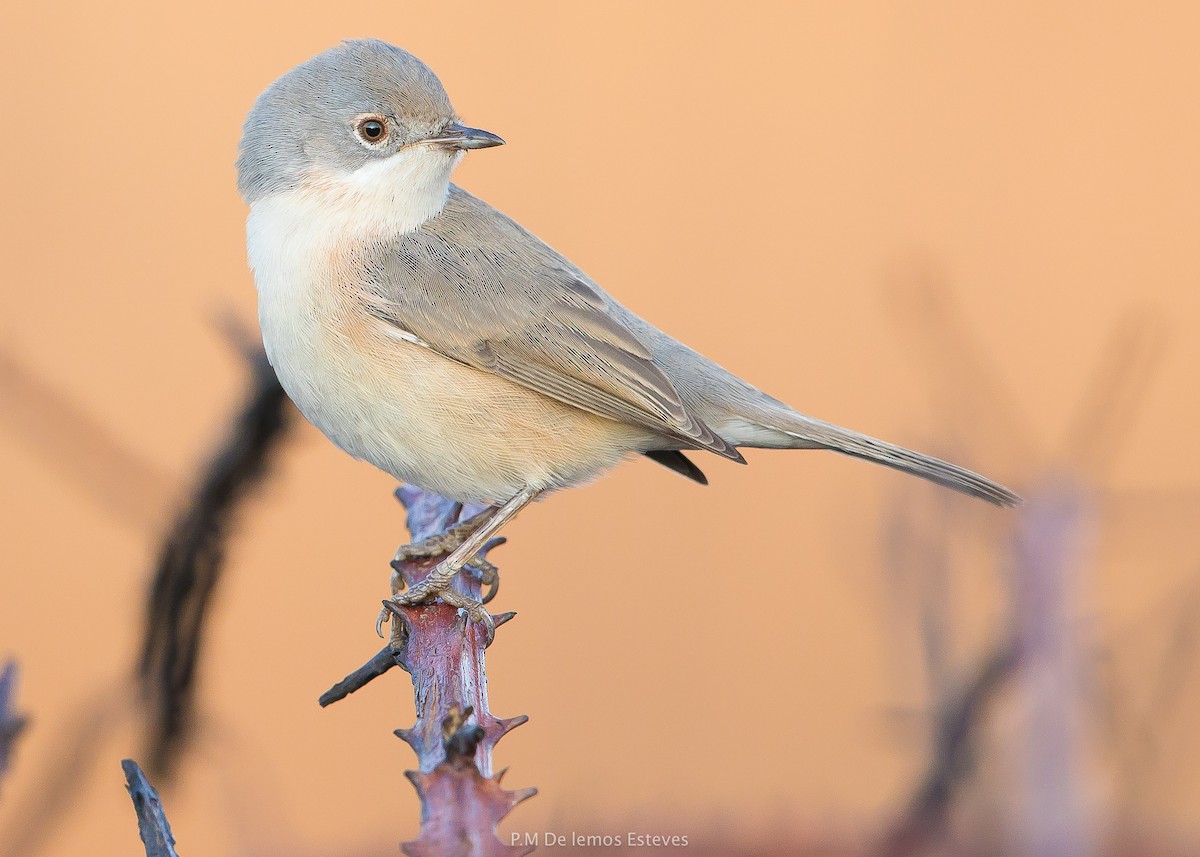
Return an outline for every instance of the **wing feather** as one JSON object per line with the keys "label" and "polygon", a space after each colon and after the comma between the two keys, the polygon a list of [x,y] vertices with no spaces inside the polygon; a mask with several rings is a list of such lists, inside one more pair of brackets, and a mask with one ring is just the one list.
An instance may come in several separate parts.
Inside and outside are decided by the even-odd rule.
{"label": "wing feather", "polygon": [[610,301],[580,270],[509,218],[453,185],[445,210],[416,231],[377,242],[368,253],[371,293],[365,296],[371,312],[402,333],[403,337],[467,365],[499,375],[557,400],[610,419],[643,426],[682,443],[740,461],[742,456],[691,411],[670,379],[654,361],[651,348],[610,311]]}

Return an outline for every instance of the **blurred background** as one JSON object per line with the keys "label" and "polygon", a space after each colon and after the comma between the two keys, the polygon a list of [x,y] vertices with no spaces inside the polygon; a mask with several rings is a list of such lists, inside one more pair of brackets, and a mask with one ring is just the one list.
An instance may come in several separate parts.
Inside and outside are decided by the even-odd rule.
{"label": "blurred background", "polygon": [[[149,576],[162,538],[243,400],[248,371],[222,328],[233,317],[253,332],[255,306],[233,166],[240,124],[253,99],[276,76],[343,38],[373,35],[412,50],[439,74],[464,120],[505,136],[507,147],[468,156],[456,181],[523,222],[645,317],[804,412],[962,462],[1018,489],[1030,502],[1008,513],[833,454],[751,451],[748,469],[705,457],[706,490],[643,461],[537,506],[508,528],[497,609],[520,612],[488,653],[493,711],[532,719],[497,748],[510,787],[538,786],[502,831],[686,834],[692,854],[1196,854],[1200,843],[1200,456],[1195,444],[1200,368],[1200,7],[1190,3],[1049,4],[387,3],[117,3],[16,4],[6,9],[0,69],[6,116],[0,324],[0,471],[5,539],[0,588],[0,659],[19,663],[14,710],[29,717],[0,785],[0,855],[133,854],[140,848],[117,760],[141,752],[143,723],[130,688]],[[389,854],[418,831],[417,799],[402,774],[414,757],[389,731],[412,723],[411,685],[397,671],[328,710],[316,696],[379,648],[372,624],[405,523],[388,477],[346,457],[304,423],[290,435],[263,485],[238,516],[200,667],[198,731],[164,797],[182,852],[191,855]]]}

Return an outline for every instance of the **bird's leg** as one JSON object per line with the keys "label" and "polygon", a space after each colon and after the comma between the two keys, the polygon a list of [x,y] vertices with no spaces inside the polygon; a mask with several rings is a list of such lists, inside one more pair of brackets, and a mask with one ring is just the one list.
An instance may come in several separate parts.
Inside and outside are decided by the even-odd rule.
{"label": "bird's leg", "polygon": [[396,594],[384,604],[386,610],[396,614],[401,607],[415,605],[440,597],[443,602],[466,611],[469,619],[484,624],[489,643],[494,633],[494,622],[480,601],[468,597],[452,588],[453,577],[466,566],[495,534],[540,493],[538,489],[527,488],[499,507],[482,513],[463,524],[473,524],[476,519],[486,515],[485,519],[471,530],[440,564],[436,566],[423,581],[405,592]]}
{"label": "bird's leg", "polygon": [[437,557],[451,553],[493,516],[498,511],[498,507],[489,507],[440,533],[435,534],[412,544],[403,545],[398,549],[392,562],[393,566],[403,562]]}
{"label": "bird's leg", "polygon": [[[448,555],[498,511],[498,507],[487,507],[474,515],[442,532],[413,543],[400,546],[391,562],[393,569],[391,584],[393,596],[404,590],[405,582],[401,572],[400,564]],[[498,538],[485,545],[481,552],[466,564],[468,568],[476,573],[482,585],[488,587],[487,595],[482,599],[482,603],[488,603],[498,591],[499,577],[498,568],[484,557],[489,549],[504,543],[504,538]]]}

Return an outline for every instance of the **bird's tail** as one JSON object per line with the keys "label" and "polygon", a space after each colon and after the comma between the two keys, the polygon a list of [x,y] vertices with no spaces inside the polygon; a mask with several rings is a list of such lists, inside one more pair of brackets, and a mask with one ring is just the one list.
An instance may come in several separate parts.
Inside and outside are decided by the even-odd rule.
{"label": "bird's tail", "polygon": [[772,414],[769,420],[756,419],[762,427],[786,436],[757,439],[740,445],[792,448],[813,448],[830,450],[883,465],[987,501],[999,506],[1016,506],[1022,501],[1019,496],[1002,485],[963,467],[831,424],[805,417],[789,409],[785,414]]}

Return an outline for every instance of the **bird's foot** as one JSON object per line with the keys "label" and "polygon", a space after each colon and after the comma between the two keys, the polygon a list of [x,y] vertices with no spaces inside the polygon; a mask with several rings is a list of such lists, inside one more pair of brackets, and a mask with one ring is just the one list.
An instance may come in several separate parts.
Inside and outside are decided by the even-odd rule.
{"label": "bird's foot", "polygon": [[402,546],[398,549],[392,562],[393,567],[402,563],[433,558],[449,554],[462,545],[493,516],[496,510],[489,508],[440,533],[433,535],[414,543]]}
{"label": "bird's foot", "polygon": [[[405,609],[437,598],[465,612],[468,620],[484,626],[487,646],[493,640],[496,621],[482,605],[496,594],[498,583],[498,571],[486,558],[487,551],[504,541],[495,535],[512,518],[539,495],[540,489],[527,487],[498,507],[486,510],[432,540],[427,539],[415,546],[407,546],[399,551],[393,563],[392,598],[386,601],[377,621],[377,631],[382,637],[382,627],[385,620],[392,617],[392,646],[397,648],[403,645],[404,624],[398,620]],[[446,557],[433,568],[424,579],[416,583],[406,592],[402,592],[406,563],[432,551],[434,557],[442,555],[450,543],[457,543]],[[480,601],[452,588],[453,578],[465,567],[473,566],[483,585],[489,586],[489,593]]]}
{"label": "bird's foot", "polygon": [[[457,570],[439,567],[425,580],[404,592],[397,593],[384,602],[377,623],[377,633],[382,634],[383,623],[390,617],[395,624],[402,614],[403,608],[412,607],[439,599],[444,603],[464,611],[468,622],[478,623],[485,631],[485,647],[493,642],[496,622],[484,606],[484,602],[465,595],[453,587],[452,579]],[[493,580],[497,580],[495,567],[483,559],[480,563],[490,569]],[[494,594],[496,587],[493,581],[488,599]]]}
{"label": "bird's foot", "polygon": [[[450,531],[426,539],[413,545],[401,546],[391,564],[393,569],[392,580],[392,593],[397,596],[406,586],[402,566],[408,562],[442,556],[451,552],[467,539],[480,524],[473,518],[458,526],[472,525],[471,531],[454,534]],[[486,590],[480,602],[487,605],[496,595],[499,588],[499,568],[487,559],[488,553],[494,548],[505,543],[505,537],[495,537],[484,544],[474,556],[463,564],[463,569],[472,572]]]}

